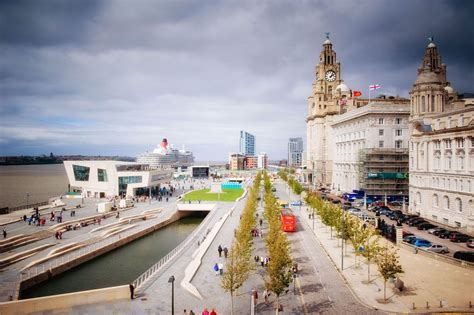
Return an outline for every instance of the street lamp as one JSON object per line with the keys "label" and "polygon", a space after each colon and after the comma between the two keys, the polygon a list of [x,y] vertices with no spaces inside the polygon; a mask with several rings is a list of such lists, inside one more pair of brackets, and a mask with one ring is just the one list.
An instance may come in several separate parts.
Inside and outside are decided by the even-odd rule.
{"label": "street lamp", "polygon": [[26,195],[26,207],[28,210],[29,206],[29,192],[27,192]]}
{"label": "street lamp", "polygon": [[341,229],[342,233],[341,248],[341,271],[343,270],[344,252],[344,248],[345,230],[345,226],[344,215],[344,211],[341,216]]}
{"label": "street lamp", "polygon": [[171,310],[171,314],[174,315],[174,284],[175,278],[173,274],[169,279],[167,282],[172,284],[172,299]]}

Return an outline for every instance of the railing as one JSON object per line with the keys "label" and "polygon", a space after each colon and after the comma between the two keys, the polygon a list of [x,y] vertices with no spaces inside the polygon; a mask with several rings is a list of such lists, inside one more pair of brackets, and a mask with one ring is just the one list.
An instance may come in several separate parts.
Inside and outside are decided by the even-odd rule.
{"label": "railing", "polygon": [[139,290],[143,291],[146,287],[145,286],[149,279],[156,275],[162,268],[165,265],[173,258],[186,246],[191,242],[197,240],[196,247],[199,247],[202,242],[210,231],[208,228],[205,232],[202,231],[209,221],[216,216],[216,210],[213,210],[205,219],[196,230],[192,233],[184,240],[170,252],[147,270],[136,279],[132,283],[137,291]]}
{"label": "railing", "polygon": [[407,244],[403,242],[400,242],[399,246],[417,253],[423,255],[439,260],[455,265],[457,265],[465,268],[474,269],[474,263],[454,258],[455,257],[448,256],[444,254],[440,254],[422,249],[410,244]]}
{"label": "railing", "polygon": [[9,212],[11,212],[19,210],[26,209],[43,206],[47,205],[50,203],[47,201],[42,201],[44,202],[33,203],[26,205],[19,206],[15,207],[9,207]]}

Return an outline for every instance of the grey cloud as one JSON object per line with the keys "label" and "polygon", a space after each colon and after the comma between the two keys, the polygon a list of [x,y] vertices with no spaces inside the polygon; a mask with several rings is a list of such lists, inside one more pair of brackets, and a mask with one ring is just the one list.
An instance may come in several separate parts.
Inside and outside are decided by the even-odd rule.
{"label": "grey cloud", "polygon": [[134,154],[151,149],[165,135],[176,145],[185,144],[196,153],[198,160],[225,160],[228,152],[238,151],[238,130],[246,129],[257,136],[257,151],[267,151],[272,158],[285,158],[286,142],[289,137],[305,135],[306,100],[311,90],[314,73],[325,32],[329,31],[342,68],[343,80],[352,88],[366,91],[369,83],[383,84],[383,91],[406,96],[414,80],[429,36],[433,35],[448,69],[449,80],[458,91],[472,91],[474,45],[470,39],[474,37],[471,17],[474,12],[474,4],[469,1],[326,1],[111,1],[4,1],[0,3],[0,79],[1,93],[0,154],[10,154],[56,150],[65,153],[104,154]]}

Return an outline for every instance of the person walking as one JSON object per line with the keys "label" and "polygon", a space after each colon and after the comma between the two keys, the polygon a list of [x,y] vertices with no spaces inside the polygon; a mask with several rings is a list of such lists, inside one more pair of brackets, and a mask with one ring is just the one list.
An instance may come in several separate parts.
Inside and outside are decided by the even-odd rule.
{"label": "person walking", "polygon": [[202,313],[202,315],[210,315],[208,309],[206,308],[205,307]]}
{"label": "person walking", "polygon": [[194,315],[196,314],[192,311],[194,310],[190,310],[189,315]]}
{"label": "person walking", "polygon": [[218,267],[219,271],[219,274],[222,275],[223,275],[223,269],[224,267],[222,263],[219,263]]}
{"label": "person walking", "polygon": [[221,245],[218,246],[218,252],[220,258],[223,250]]}
{"label": "person walking", "polygon": [[210,315],[217,315],[217,314],[214,308],[213,308],[210,313]]}
{"label": "person walking", "polygon": [[134,298],[134,293],[135,287],[132,282],[131,284],[130,282],[129,286],[130,292],[130,296],[133,301]]}
{"label": "person walking", "polygon": [[218,274],[219,276],[219,267],[217,263],[216,262],[213,268],[217,276]]}
{"label": "person walking", "polygon": [[183,315],[187,315],[187,310],[185,309],[184,308]]}
{"label": "person walking", "polygon": [[225,246],[223,250],[224,252],[224,257],[227,258],[228,256],[228,248],[226,247]]}
{"label": "person walking", "polygon": [[7,232],[5,228],[3,228],[3,236],[5,240],[7,237]]}
{"label": "person walking", "polygon": [[265,304],[268,305],[268,291],[265,287],[265,290],[263,292]]}

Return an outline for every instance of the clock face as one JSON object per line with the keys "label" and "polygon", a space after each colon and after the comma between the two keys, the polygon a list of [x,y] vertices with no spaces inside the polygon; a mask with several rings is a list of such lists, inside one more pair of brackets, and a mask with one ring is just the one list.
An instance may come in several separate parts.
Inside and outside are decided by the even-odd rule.
{"label": "clock face", "polygon": [[330,70],[328,71],[327,71],[325,75],[325,79],[329,82],[332,82],[336,80],[336,73],[334,71]]}

